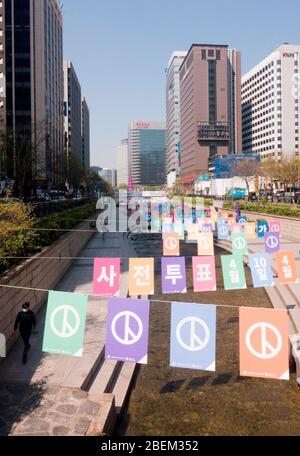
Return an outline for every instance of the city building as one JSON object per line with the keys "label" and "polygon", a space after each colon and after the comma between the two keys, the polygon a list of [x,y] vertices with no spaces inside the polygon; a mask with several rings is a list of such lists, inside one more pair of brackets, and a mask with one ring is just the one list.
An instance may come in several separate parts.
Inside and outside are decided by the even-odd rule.
{"label": "city building", "polygon": [[228,45],[193,44],[187,54],[180,68],[180,142],[181,164],[181,183],[186,184],[192,184],[197,176],[213,170],[214,158],[218,155],[233,154],[242,152],[241,92],[241,61],[240,52],[234,49],[228,49]]}
{"label": "city building", "polygon": [[99,176],[100,176],[100,172],[101,172],[103,168],[98,166],[91,166],[90,168],[91,172],[92,172],[98,175]]}
{"label": "city building", "polygon": [[272,157],[279,159],[293,155],[299,155],[299,101],[300,97],[299,84],[300,50],[300,45],[283,44],[242,77],[242,105],[243,127],[243,150],[246,152],[259,153],[262,159]]}
{"label": "city building", "polygon": [[166,123],[156,122],[132,121],[129,126],[128,145],[129,179],[133,186],[144,185],[157,186],[164,185],[166,181],[165,165],[166,155]]}
{"label": "city building", "polygon": [[82,107],[81,86],[72,63],[72,62],[65,60],[63,64],[64,68],[64,130],[65,140],[64,145],[68,163],[72,160],[72,155],[83,168],[82,139]]}
{"label": "city building", "polygon": [[85,98],[83,96],[82,98],[82,105],[81,126],[82,148],[82,164],[83,168],[88,169],[90,166],[90,118],[89,109]]}
{"label": "city building", "polygon": [[166,71],[166,118],[167,140],[166,164],[167,184],[171,188],[180,174],[180,88],[179,69],[187,53],[184,51],[175,51],[170,57]]}
{"label": "city building", "polygon": [[99,172],[99,176],[114,187],[117,185],[117,171],[116,169],[112,169],[104,168]]}
{"label": "city building", "polygon": [[123,139],[117,149],[117,185],[128,185],[128,139]]}
{"label": "city building", "polygon": [[[64,186],[63,134],[63,47],[62,16],[61,11],[56,0],[6,0],[0,2],[0,128],[10,132],[15,139],[7,148],[7,154],[6,169],[2,169],[1,173],[15,180],[17,185],[24,184],[25,193],[29,193],[35,186],[40,185],[50,188]],[[20,174],[26,178],[21,182]]]}

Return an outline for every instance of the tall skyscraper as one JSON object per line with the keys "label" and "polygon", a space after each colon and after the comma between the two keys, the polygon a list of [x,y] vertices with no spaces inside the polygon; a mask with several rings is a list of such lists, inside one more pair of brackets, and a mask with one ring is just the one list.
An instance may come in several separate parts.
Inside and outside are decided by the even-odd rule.
{"label": "tall skyscraper", "polygon": [[64,61],[64,113],[65,117],[64,123],[65,145],[65,151],[69,161],[73,157],[75,157],[79,164],[83,167],[82,145],[82,105],[81,86],[74,68],[72,62],[68,61]]}
{"label": "tall skyscraper", "polygon": [[131,122],[129,127],[128,146],[129,172],[129,177],[132,181],[132,185],[151,185],[155,186],[164,185],[166,181],[165,167],[166,151],[166,127],[165,123],[155,122]]}
{"label": "tall skyscraper", "polygon": [[193,44],[187,54],[180,68],[180,119],[181,181],[185,184],[192,184],[197,176],[213,170],[213,160],[215,156],[242,152],[241,98],[240,93],[241,74],[240,53],[233,49],[228,49],[228,45]]}
{"label": "tall skyscraper", "polygon": [[167,139],[166,167],[167,179],[167,183],[169,187],[172,187],[176,179],[180,174],[180,159],[179,155],[180,151],[180,90],[179,69],[187,53],[184,51],[176,51],[171,56],[166,71],[166,117]]}
{"label": "tall skyscraper", "polygon": [[104,168],[100,171],[99,172],[99,176],[102,177],[105,181],[109,183],[114,187],[117,185],[117,171],[116,169],[112,169]]}
{"label": "tall skyscraper", "polygon": [[123,139],[117,149],[117,184],[119,185],[123,184],[124,185],[128,185],[128,139]]}
{"label": "tall skyscraper", "polygon": [[283,44],[247,73],[242,79],[242,102],[243,124],[243,150],[246,152],[259,153],[262,159],[272,157],[277,159],[294,155],[299,156],[299,122],[300,78],[299,74],[300,60],[300,45]]}
{"label": "tall skyscraper", "polygon": [[90,118],[89,109],[85,98],[83,96],[82,99],[82,106],[81,125],[82,147],[82,167],[88,169],[90,166]]}
{"label": "tall skyscraper", "polygon": [[[2,164],[2,174],[15,179],[18,185],[22,185],[29,190],[36,184],[52,187],[58,187],[64,185],[63,148],[63,51],[62,18],[61,12],[56,0],[2,0],[0,4],[0,15],[2,20],[0,24],[0,84],[2,88],[0,95],[0,127],[7,132],[13,139],[7,148],[7,156],[5,160],[5,170]],[[19,182],[21,169],[23,174],[23,183]]]}

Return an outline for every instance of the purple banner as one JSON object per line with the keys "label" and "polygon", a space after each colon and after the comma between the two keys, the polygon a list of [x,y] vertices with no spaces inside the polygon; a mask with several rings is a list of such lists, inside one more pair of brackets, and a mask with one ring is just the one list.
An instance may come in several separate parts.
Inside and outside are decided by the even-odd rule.
{"label": "purple banner", "polygon": [[280,233],[276,232],[266,232],[265,235],[264,239],[265,241],[265,252],[270,254],[279,252],[281,248],[280,245]]}
{"label": "purple banner", "polygon": [[148,348],[149,316],[150,304],[148,300],[117,298],[111,298],[108,302],[108,310],[106,326],[106,334],[105,359],[114,359],[122,361],[129,361],[142,364],[147,364]]}
{"label": "purple banner", "polygon": [[183,257],[166,257],[162,259],[161,265],[162,277],[162,290],[163,294],[182,293],[186,293],[186,281],[185,258]]}

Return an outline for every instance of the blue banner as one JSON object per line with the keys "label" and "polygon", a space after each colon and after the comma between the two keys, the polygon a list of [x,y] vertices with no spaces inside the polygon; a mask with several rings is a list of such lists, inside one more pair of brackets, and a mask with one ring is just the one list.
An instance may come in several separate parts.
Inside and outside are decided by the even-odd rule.
{"label": "blue banner", "polygon": [[175,367],[209,371],[215,371],[216,349],[216,305],[178,303],[174,302],[171,309],[171,338],[170,361],[171,367]]}
{"label": "blue banner", "polygon": [[227,224],[223,223],[218,223],[217,227],[218,229],[218,240],[225,240],[229,239],[229,228]]}
{"label": "blue banner", "polygon": [[249,254],[249,263],[251,271],[253,283],[254,288],[265,287],[269,287],[274,286],[274,279],[273,274],[270,263],[270,255],[266,253],[258,253],[254,254]]}
{"label": "blue banner", "polygon": [[268,222],[264,221],[260,221],[258,222],[257,223],[257,233],[259,238],[264,238],[265,234],[265,233],[269,231],[269,227]]}

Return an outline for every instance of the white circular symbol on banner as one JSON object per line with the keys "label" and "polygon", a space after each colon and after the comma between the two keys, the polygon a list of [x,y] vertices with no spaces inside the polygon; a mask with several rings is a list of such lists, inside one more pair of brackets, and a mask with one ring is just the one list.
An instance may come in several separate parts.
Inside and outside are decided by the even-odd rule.
{"label": "white circular symbol on banner", "polygon": [[170,237],[166,239],[165,243],[168,250],[175,250],[178,246],[178,242],[176,238],[174,237]]}
{"label": "white circular symbol on banner", "polygon": [[206,250],[210,249],[212,245],[212,241],[210,239],[206,238],[200,238],[199,241],[199,245],[201,249]]}
{"label": "white circular symbol on banner", "polygon": [[[72,307],[68,305],[63,305],[56,308],[53,312],[51,316],[50,323],[51,328],[55,335],[62,338],[70,338],[76,334],[80,326],[80,317],[78,312]],[[56,325],[58,323],[55,321],[58,314],[62,314],[62,320],[60,324],[59,330]],[[72,321],[75,317],[75,322],[70,323],[70,315],[72,315]]]}
{"label": "white circular symbol on banner", "polygon": [[[209,329],[206,323],[202,319],[195,317],[187,317],[182,320],[178,323],[176,330],[176,337],[179,344],[185,349],[193,352],[200,351],[206,347],[209,341],[210,334]],[[181,336],[181,331],[184,325],[190,325],[190,343],[189,345],[184,342]],[[200,325],[204,330],[205,335],[203,340],[197,335],[196,326]]]}
{"label": "white circular symbol on banner", "polygon": [[[117,341],[123,345],[132,345],[139,341],[142,335],[143,331],[143,325],[140,317],[136,314],[130,311],[124,311],[115,315],[112,321],[111,327],[112,335]],[[122,338],[116,331],[116,324],[122,319],[124,319],[124,333]],[[136,334],[131,328],[130,325],[132,318],[138,324],[138,330]]]}
{"label": "white circular symbol on banner", "polygon": [[242,237],[238,237],[234,239],[233,244],[234,242],[234,247],[239,250],[243,249],[244,247],[245,249],[246,243],[245,239],[241,238]]}
{"label": "white circular symbol on banner", "polygon": [[220,234],[224,236],[228,234],[228,228],[226,227],[221,227],[219,231],[220,231]]}
{"label": "white circular symbol on banner", "polygon": [[277,247],[279,243],[278,239],[274,236],[269,236],[266,241],[267,246],[272,249],[276,248]]}
{"label": "white circular symbol on banner", "polygon": [[[273,358],[278,355],[282,348],[282,338],[280,333],[278,329],[273,325],[269,323],[264,322],[260,322],[252,325],[248,330],[246,334],[246,344],[250,352],[256,357],[262,359],[269,359]],[[251,337],[254,331],[260,331],[261,345],[261,353],[254,349],[251,343]],[[266,331],[268,329],[274,333],[276,337],[277,343],[275,347],[267,340],[267,336]]]}
{"label": "white circular symbol on banner", "polygon": [[273,232],[279,232],[280,230],[279,225],[275,224],[271,226],[270,231]]}

